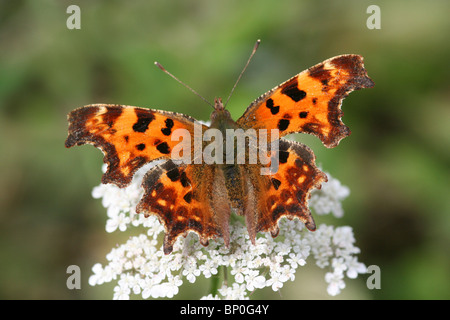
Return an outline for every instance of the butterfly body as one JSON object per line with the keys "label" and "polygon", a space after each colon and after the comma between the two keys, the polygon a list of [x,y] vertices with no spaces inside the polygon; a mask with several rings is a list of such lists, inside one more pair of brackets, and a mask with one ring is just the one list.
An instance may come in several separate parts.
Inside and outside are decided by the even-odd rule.
{"label": "butterfly body", "polygon": [[[191,117],[177,113],[129,106],[98,104],[78,108],[69,114],[69,135],[66,141],[66,147],[85,144],[91,144],[103,150],[108,169],[102,178],[102,183],[113,183],[121,187],[128,186],[135,172],[146,163],[159,159],[166,161],[149,170],[144,177],[142,184],[144,194],[135,211],[147,215],[156,214],[165,228],[164,253],[170,253],[177,238],[191,232],[197,233],[202,244],[207,245],[210,239],[221,237],[227,247],[230,241],[229,222],[232,211],[244,216],[250,240],[254,243],[258,232],[270,232],[274,237],[279,233],[278,220],[283,217],[300,219],[310,231],[315,229],[315,224],[307,205],[311,190],[320,187],[322,182],[327,180],[326,175],[316,167],[314,154],[308,147],[300,143],[279,138],[294,132],[302,132],[316,135],[326,147],[334,147],[351,132],[341,121],[342,114],[341,107],[342,101],[351,91],[374,86],[364,67],[362,57],[357,55],[342,55],[327,60],[302,72],[256,99],[238,120],[234,121],[220,100],[216,98],[210,126],[200,125]],[[270,154],[260,145],[261,134],[275,129],[279,134],[276,139],[271,134],[266,143],[277,142],[276,157],[271,156],[269,162],[265,162],[263,157],[252,159],[252,152],[259,155]],[[188,133],[183,155],[188,155],[191,162],[178,162],[171,156],[177,150],[179,141],[173,138],[179,128]],[[257,132],[256,142],[249,139],[240,145],[235,143],[238,138],[229,139],[229,132]],[[212,136],[222,142],[223,148],[212,148]],[[222,161],[206,161],[205,154]],[[272,163],[277,163],[277,170],[263,171],[272,167]],[[200,146],[202,150],[199,154],[195,146]]]}
{"label": "butterfly body", "polygon": [[[210,129],[216,129],[220,131],[222,150],[217,166],[223,176],[227,195],[231,208],[234,208],[238,214],[242,214],[243,200],[247,192],[246,187],[246,180],[245,171],[241,164],[238,164],[237,155],[240,152],[246,152],[247,145],[245,145],[243,149],[238,150],[238,146],[233,139],[233,141],[227,140],[227,134],[239,128],[239,126],[232,118],[230,113],[223,105],[221,98],[215,99],[214,110],[210,117],[211,122]],[[231,162],[226,160],[232,158]],[[232,145],[228,146],[231,141]]]}

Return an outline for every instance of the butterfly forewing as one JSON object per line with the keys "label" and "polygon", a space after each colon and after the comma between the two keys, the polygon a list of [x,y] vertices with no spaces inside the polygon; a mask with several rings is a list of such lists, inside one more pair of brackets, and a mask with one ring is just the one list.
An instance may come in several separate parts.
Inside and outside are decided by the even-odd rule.
{"label": "butterfly forewing", "polygon": [[279,129],[281,136],[296,132],[302,132],[312,134],[320,138],[326,147],[335,147],[340,140],[350,134],[350,130],[341,121],[342,112],[341,107],[342,101],[351,91],[374,86],[372,80],[367,76],[362,57],[357,55],[342,55],[327,60],[297,75],[275,88],[260,97],[251,104],[237,122],[242,128],[267,129]]}

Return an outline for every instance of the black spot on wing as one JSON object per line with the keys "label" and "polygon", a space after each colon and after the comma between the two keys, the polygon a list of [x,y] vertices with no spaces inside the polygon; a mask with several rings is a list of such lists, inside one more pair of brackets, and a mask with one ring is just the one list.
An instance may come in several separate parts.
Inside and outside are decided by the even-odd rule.
{"label": "black spot on wing", "polygon": [[290,154],[289,152],[290,144],[288,141],[284,140],[280,140],[279,143],[279,152],[278,150],[279,156],[279,162],[282,163],[286,163],[288,159]]}
{"label": "black spot on wing", "polygon": [[133,130],[136,132],[145,132],[148,128],[149,124],[155,119],[154,114],[149,111],[139,109],[135,109],[135,112],[138,119],[136,123],[133,126]]}
{"label": "black spot on wing", "polygon": [[282,205],[280,204],[275,207],[275,208],[272,212],[274,219],[278,219],[279,216],[286,211],[285,207]]}
{"label": "black spot on wing", "polygon": [[137,145],[136,144],[136,149],[140,151],[143,151],[145,149],[146,145],[142,143]]}
{"label": "black spot on wing", "polygon": [[290,121],[286,119],[280,119],[277,126],[280,131],[283,131],[287,129],[290,123]]}
{"label": "black spot on wing", "polygon": [[281,185],[281,181],[277,179],[273,178],[272,177],[271,181],[276,191],[277,189],[278,191],[279,186]]}
{"label": "black spot on wing", "polygon": [[166,127],[161,129],[162,133],[167,136],[169,136],[171,133],[171,129],[173,128],[174,124],[173,120],[169,118],[168,117],[165,121]]}
{"label": "black spot on wing", "polygon": [[181,172],[180,181],[183,187],[187,187],[191,185],[191,182],[184,171],[182,173]]}
{"label": "black spot on wing", "polygon": [[279,162],[282,163],[286,163],[289,157],[289,152],[287,151],[279,151]]}
{"label": "black spot on wing", "polygon": [[180,176],[180,173],[178,168],[176,167],[166,173],[167,177],[173,182],[179,180]]}
{"label": "black spot on wing", "polygon": [[102,118],[103,122],[107,124],[110,128],[113,126],[117,119],[122,113],[123,112],[123,108],[120,106],[108,106],[106,107],[107,111],[102,115]]}
{"label": "black spot on wing", "polygon": [[161,143],[156,147],[159,152],[163,154],[168,154],[170,153],[170,149],[167,143],[166,142],[162,142],[164,143]]}
{"label": "black spot on wing", "polygon": [[278,113],[280,108],[279,106],[274,106],[274,103],[272,99],[270,97],[266,102],[266,107],[270,109],[271,113],[274,115]]}
{"label": "black spot on wing", "polygon": [[187,203],[191,203],[192,199],[192,193],[191,191],[187,193],[186,194],[183,198]]}
{"label": "black spot on wing", "polygon": [[298,89],[298,81],[297,77],[294,77],[294,78],[290,80],[285,84],[283,86],[281,93],[291,98],[293,101],[298,102],[306,97],[306,92]]}

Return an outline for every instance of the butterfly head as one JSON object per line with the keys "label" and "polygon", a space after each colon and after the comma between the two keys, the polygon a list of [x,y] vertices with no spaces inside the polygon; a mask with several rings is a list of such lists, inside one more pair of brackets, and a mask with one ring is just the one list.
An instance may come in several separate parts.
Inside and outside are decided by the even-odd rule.
{"label": "butterfly head", "polygon": [[215,111],[223,111],[225,108],[223,104],[222,100],[219,96],[219,98],[215,98],[214,103],[214,107]]}
{"label": "butterfly head", "polygon": [[226,110],[221,98],[215,98],[214,103],[214,110],[211,115],[210,120],[211,118],[211,127],[214,128],[226,128],[235,127],[231,124],[235,122],[232,120],[230,112]]}

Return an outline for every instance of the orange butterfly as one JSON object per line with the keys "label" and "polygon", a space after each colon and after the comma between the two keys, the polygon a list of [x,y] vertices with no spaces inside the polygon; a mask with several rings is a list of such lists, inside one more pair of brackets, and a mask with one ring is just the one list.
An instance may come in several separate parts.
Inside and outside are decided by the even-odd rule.
{"label": "orange butterfly", "polygon": [[[316,167],[314,153],[304,144],[283,139],[278,139],[278,171],[265,175],[261,175],[261,168],[270,165],[261,163],[181,163],[172,159],[171,154],[179,142],[171,136],[178,129],[186,130],[191,140],[187,151],[193,160],[195,153],[195,145],[200,143],[204,149],[209,143],[195,134],[196,120],[184,114],[122,105],[93,104],[76,109],[68,115],[69,134],[64,146],[68,148],[76,145],[91,144],[103,151],[108,168],[102,179],[102,183],[112,183],[120,187],[129,185],[136,170],[149,162],[159,159],[167,160],[148,171],[143,179],[142,186],[145,192],[135,210],[146,215],[156,214],[165,227],[164,252],[169,254],[177,237],[192,231],[197,233],[202,244],[206,246],[210,238],[223,237],[225,244],[229,244],[229,219],[233,208],[238,215],[244,215],[251,242],[255,243],[256,234],[261,231],[270,232],[275,237],[279,233],[278,220],[282,217],[301,219],[309,230],[315,230],[315,224],[307,204],[312,188],[319,188],[328,177]],[[280,137],[297,132],[309,133],[318,137],[326,147],[334,147],[351,132],[341,121],[341,105],[344,98],[354,90],[373,87],[374,83],[367,75],[361,56],[349,54],[331,58],[304,71],[259,97],[252,103],[238,120],[234,121],[220,99],[215,100],[210,126],[200,125],[202,134],[211,129],[217,129],[225,135],[227,129],[278,130]],[[255,145],[246,144],[250,149]]]}

